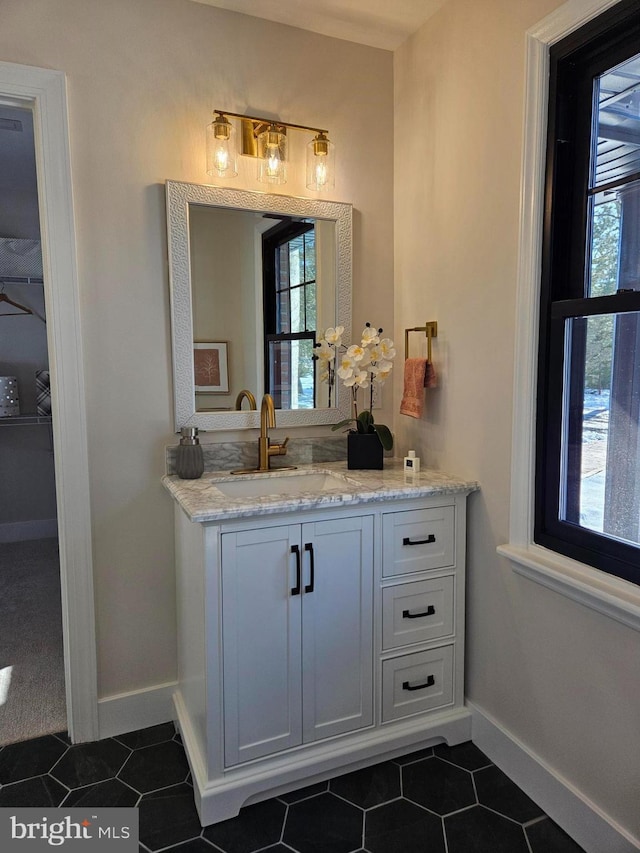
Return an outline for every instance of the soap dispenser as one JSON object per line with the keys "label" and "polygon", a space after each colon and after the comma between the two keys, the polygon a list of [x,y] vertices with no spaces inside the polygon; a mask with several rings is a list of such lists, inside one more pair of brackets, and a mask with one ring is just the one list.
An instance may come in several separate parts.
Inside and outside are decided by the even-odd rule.
{"label": "soap dispenser", "polygon": [[181,436],[180,443],[177,449],[176,458],[176,473],[182,479],[196,479],[200,478],[204,470],[204,463],[202,447],[199,442],[197,427],[183,427],[181,430]]}
{"label": "soap dispenser", "polygon": [[404,459],[404,470],[405,474],[415,474],[419,473],[420,469],[420,458],[416,456],[415,450],[409,450],[407,455]]}

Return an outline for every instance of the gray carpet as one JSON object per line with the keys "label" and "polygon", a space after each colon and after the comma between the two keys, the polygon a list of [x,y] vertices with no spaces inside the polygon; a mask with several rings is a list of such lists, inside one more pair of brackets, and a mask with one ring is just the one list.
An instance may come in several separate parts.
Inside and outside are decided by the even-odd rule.
{"label": "gray carpet", "polygon": [[57,538],[0,544],[0,746],[67,729],[66,713],[60,594],[60,581]]}

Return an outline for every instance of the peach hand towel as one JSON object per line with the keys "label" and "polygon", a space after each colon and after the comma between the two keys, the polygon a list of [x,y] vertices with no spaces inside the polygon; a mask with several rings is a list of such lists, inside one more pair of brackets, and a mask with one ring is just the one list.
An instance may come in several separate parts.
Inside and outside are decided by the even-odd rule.
{"label": "peach hand towel", "polygon": [[433,388],[437,386],[437,380],[434,366],[432,361],[427,361],[425,369],[424,386],[426,388]]}
{"label": "peach hand towel", "polygon": [[426,359],[422,358],[410,358],[405,360],[404,367],[404,384],[403,395],[400,407],[400,413],[415,418],[421,418],[424,405],[424,398],[425,376],[427,365]]}

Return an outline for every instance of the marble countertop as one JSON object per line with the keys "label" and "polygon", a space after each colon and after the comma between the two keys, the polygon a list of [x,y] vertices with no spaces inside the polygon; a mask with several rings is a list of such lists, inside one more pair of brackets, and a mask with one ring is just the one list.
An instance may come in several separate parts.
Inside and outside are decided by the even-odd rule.
{"label": "marble countertop", "polygon": [[[236,476],[227,471],[207,472],[198,480],[182,480],[175,475],[162,477],[163,484],[193,522],[205,522],[304,510],[360,504],[396,499],[406,499],[455,494],[465,494],[479,489],[478,482],[465,480],[439,471],[426,470],[405,477],[402,460],[386,459],[384,470],[347,470],[347,461],[299,466],[296,470],[277,471],[275,466],[271,473],[260,473]],[[281,491],[276,494],[230,496],[222,491],[228,482],[233,490],[235,482],[242,480],[268,480],[276,474],[279,482],[273,485]],[[327,490],[319,491],[313,488],[290,495],[283,487],[282,477],[291,478],[314,473],[331,475]]]}

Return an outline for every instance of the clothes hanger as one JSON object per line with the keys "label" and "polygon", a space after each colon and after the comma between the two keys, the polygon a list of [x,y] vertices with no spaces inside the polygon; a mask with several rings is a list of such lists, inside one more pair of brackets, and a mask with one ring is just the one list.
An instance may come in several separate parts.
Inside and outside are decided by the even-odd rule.
{"label": "clothes hanger", "polygon": [[33,314],[33,311],[29,308],[21,304],[14,301],[7,296],[4,292],[0,292],[0,302],[5,302],[20,310],[17,312],[4,312],[0,313],[0,316],[18,316],[21,314],[26,315]]}

